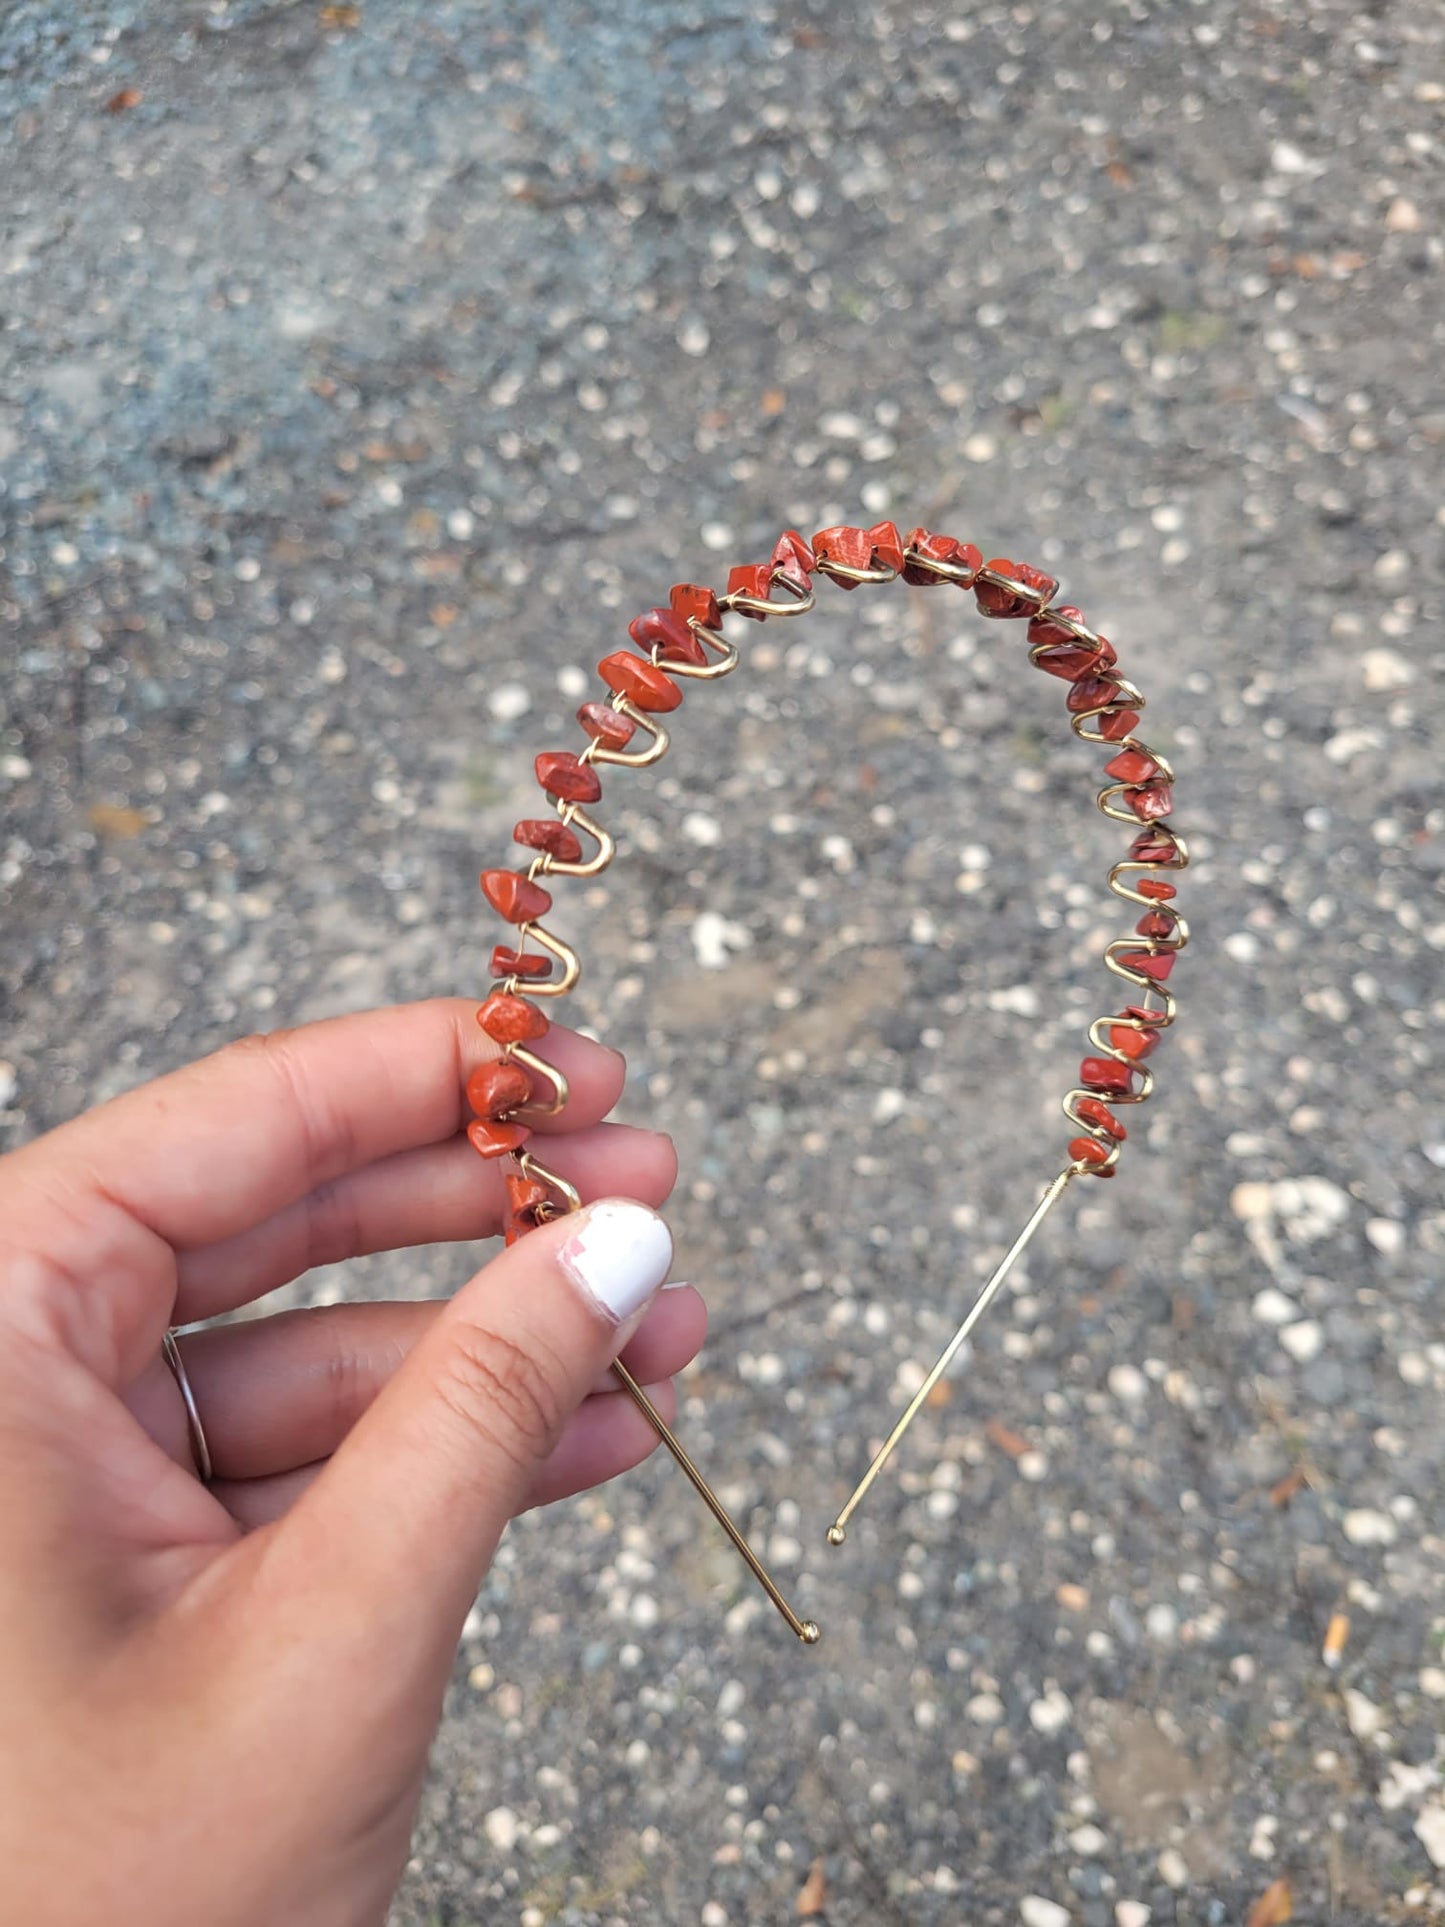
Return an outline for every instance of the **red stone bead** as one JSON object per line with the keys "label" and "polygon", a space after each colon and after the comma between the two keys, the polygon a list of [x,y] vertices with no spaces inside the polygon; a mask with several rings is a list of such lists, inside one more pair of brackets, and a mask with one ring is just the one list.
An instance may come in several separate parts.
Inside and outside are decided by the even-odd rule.
{"label": "red stone bead", "polygon": [[1121,1142],[1127,1139],[1127,1130],[1098,1098],[1086,1097],[1075,1101],[1075,1111],[1078,1117],[1103,1129],[1115,1140]]}
{"label": "red stone bead", "polygon": [[1151,938],[1163,938],[1171,935],[1177,923],[1177,917],[1174,913],[1156,910],[1147,913],[1136,923],[1135,930],[1137,934]]}
{"label": "red stone bead", "polygon": [[1144,878],[1137,883],[1136,888],[1141,895],[1160,901],[1166,901],[1174,898],[1177,893],[1176,886],[1166,880],[1153,878]]}
{"label": "red stone bead", "polygon": [[1090,674],[1104,663],[1098,652],[1080,642],[1048,648],[1040,652],[1034,660],[1035,666],[1049,674],[1071,682]]}
{"label": "red stone bead", "polygon": [[547,1016],[534,1004],[505,990],[492,993],[476,1011],[476,1020],[485,1033],[495,1041],[503,1044],[524,1043],[538,1039],[545,1035],[549,1026]]}
{"label": "red stone bead", "polygon": [[816,567],[816,558],[812,548],[796,530],[787,530],[778,539],[771,556],[771,567],[782,571],[786,578],[805,592],[811,589],[811,575]]}
{"label": "red stone bead", "polygon": [[[827,570],[831,563],[853,570],[868,570],[872,565],[872,545],[867,532],[859,528],[846,525],[836,525],[813,535],[812,543],[817,568]],[[860,585],[843,577],[837,585],[848,592]]]}
{"label": "red stone bead", "polygon": [[1177,953],[1173,951],[1156,953],[1145,951],[1118,952],[1118,962],[1125,967],[1156,982],[1165,982],[1173,970]]}
{"label": "red stone bead", "polygon": [[1081,713],[1104,708],[1118,699],[1119,694],[1117,682],[1108,676],[1085,675],[1075,680],[1066,697],[1066,709],[1071,713]]}
{"label": "red stone bead", "polygon": [[974,591],[979,609],[987,616],[1015,618],[1034,615],[1042,605],[1050,601],[1058,588],[1058,581],[1031,565],[1013,562],[1005,558],[993,558],[986,565],[988,570],[1011,579],[1025,589],[1037,594],[1025,594],[988,581],[976,582]]}
{"label": "red stone bead", "polygon": [[538,782],[549,794],[562,800],[586,803],[597,801],[602,793],[600,777],[590,765],[583,764],[574,753],[562,751],[544,751],[535,758],[534,767]]}
{"label": "red stone bead", "polygon": [[[1097,642],[1091,642],[1077,634],[1069,623],[1076,623],[1088,627],[1082,612],[1076,605],[1064,604],[1046,613],[1037,613],[1031,617],[1026,634],[1029,647],[1079,646],[1095,651],[1104,640],[1101,636]],[[1012,570],[1012,565],[1004,563],[991,563],[989,567]]]}
{"label": "red stone bead", "polygon": [[528,1126],[493,1120],[480,1120],[468,1125],[466,1136],[482,1157],[488,1159],[496,1158],[519,1149],[532,1134]]}
{"label": "red stone bead", "polygon": [[671,609],[685,620],[696,619],[708,628],[719,629],[722,624],[722,614],[715,592],[709,588],[693,584],[673,585],[670,594]]}
{"label": "red stone bead", "polygon": [[[1070,1141],[1068,1148],[1070,1157],[1075,1161],[1095,1165],[1103,1165],[1110,1155],[1109,1149],[1092,1138],[1082,1137]],[[1097,1175],[1111,1177],[1115,1174],[1112,1169],[1101,1171]]]}
{"label": "red stone bead", "polygon": [[539,1181],[519,1173],[509,1173],[505,1179],[510,1207],[514,1213],[530,1212],[548,1200],[547,1187]]}
{"label": "red stone bead", "polygon": [[492,950],[490,962],[491,974],[495,977],[506,977],[514,975],[523,978],[540,978],[548,975],[551,968],[551,958],[535,953],[519,953],[510,947],[498,946]]}
{"label": "red stone bead", "polygon": [[1144,823],[1168,816],[1173,806],[1172,787],[1167,783],[1156,783],[1144,787],[1127,789],[1124,793],[1124,800],[1137,818]]}
{"label": "red stone bead", "polygon": [[552,899],[549,893],[521,873],[503,869],[490,869],[481,873],[480,885],[489,902],[508,922],[521,923],[542,917],[551,907]]}
{"label": "red stone bead", "polygon": [[1132,861],[1154,865],[1177,866],[1179,853],[1171,831],[1166,828],[1162,830],[1145,831],[1136,837],[1127,854]]}
{"label": "red stone bead", "polygon": [[582,846],[578,837],[568,826],[556,819],[523,819],[514,826],[513,841],[523,846],[545,852],[559,862],[576,863],[582,858]]}
{"label": "red stone bead", "polygon": [[682,692],[675,682],[656,666],[625,651],[617,651],[603,658],[598,665],[598,672],[610,688],[633,702],[637,708],[649,712],[666,712],[677,708],[682,700]]}
{"label": "red stone bead", "polygon": [[[742,596],[764,602],[771,601],[772,564],[737,565],[730,571],[727,587],[727,596]],[[766,614],[740,607],[736,612],[754,620],[766,620]]]}
{"label": "red stone bead", "polygon": [[1159,772],[1159,763],[1145,751],[1131,748],[1120,751],[1104,767],[1104,773],[1118,781],[1133,784],[1143,784]]}
{"label": "red stone bead", "polygon": [[700,666],[707,662],[706,653],[684,617],[671,609],[652,608],[629,623],[629,635],[638,646],[650,654],[655,650],[660,660],[678,661]]}
{"label": "red stone bead", "polygon": [[637,726],[635,719],[621,713],[607,704],[590,700],[576,711],[577,719],[590,737],[600,740],[605,748],[615,749],[625,746],[635,733]]}
{"label": "red stone bead", "polygon": [[519,1064],[503,1060],[495,1060],[475,1068],[468,1079],[465,1088],[467,1101],[479,1118],[497,1120],[529,1103],[532,1095],[531,1082],[524,1068]]}
{"label": "red stone bead", "polygon": [[866,533],[870,548],[871,566],[877,568],[888,568],[900,574],[904,567],[904,545],[896,525],[890,521],[884,521],[869,528]]}
{"label": "red stone bead", "polygon": [[1160,1032],[1150,1029],[1137,1030],[1128,1025],[1112,1025],[1107,1033],[1111,1046],[1133,1061],[1139,1061],[1149,1056],[1159,1042]]}
{"label": "red stone bead", "polygon": [[531,1212],[510,1214],[506,1223],[504,1237],[505,1246],[509,1248],[530,1232],[537,1227],[537,1220]]}
{"label": "red stone bead", "polygon": [[904,543],[905,551],[914,551],[919,557],[967,572],[965,577],[941,576],[919,562],[906,562],[902,571],[905,581],[916,586],[929,586],[948,581],[963,589],[972,588],[974,576],[982,563],[981,552],[975,547],[950,536],[935,534],[919,527],[909,531]]}
{"label": "red stone bead", "polygon": [[1130,735],[1140,720],[1139,714],[1131,710],[1112,710],[1099,718],[1097,722],[1098,733],[1107,740],[1118,741]]}
{"label": "red stone bead", "polygon": [[1080,1082],[1086,1089],[1106,1093],[1129,1094],[1132,1089],[1132,1072],[1130,1066],[1110,1058],[1090,1056],[1082,1060],[1080,1070]]}

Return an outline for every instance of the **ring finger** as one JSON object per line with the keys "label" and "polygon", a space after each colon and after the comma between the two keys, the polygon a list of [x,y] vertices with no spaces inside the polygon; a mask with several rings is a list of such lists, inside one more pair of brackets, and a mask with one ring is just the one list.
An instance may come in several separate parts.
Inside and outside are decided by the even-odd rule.
{"label": "ring finger", "polygon": [[[379,1392],[441,1309],[439,1301],[344,1303],[281,1314],[189,1334],[177,1341],[217,1479],[235,1481],[272,1477],[329,1457]],[[707,1317],[699,1294],[686,1285],[662,1292],[622,1356],[642,1382],[665,1380],[687,1363],[701,1344]],[[180,1463],[192,1462],[184,1410],[167,1367],[160,1360],[135,1386],[129,1403],[142,1424]],[[594,1392],[616,1387],[606,1375]]]}

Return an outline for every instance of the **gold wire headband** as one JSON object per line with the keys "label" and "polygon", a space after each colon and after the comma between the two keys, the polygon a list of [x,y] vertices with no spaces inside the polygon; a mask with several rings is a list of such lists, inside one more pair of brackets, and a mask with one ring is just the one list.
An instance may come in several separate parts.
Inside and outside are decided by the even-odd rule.
{"label": "gold wire headband", "polygon": [[[540,924],[553,902],[539,877],[595,877],[613,861],[615,839],[583,809],[601,798],[600,764],[641,769],[661,759],[670,743],[660,717],[682,704],[681,679],[715,680],[736,668],[740,653],[721,631],[728,612],[756,620],[799,616],[814,607],[813,576],[821,572],[845,590],[899,578],[918,587],[954,586],[973,592],[985,617],[1026,619],[1030,662],[1069,685],[1067,707],[1075,735],[1113,750],[1096,803],[1105,815],[1137,831],[1127,853],[1108,873],[1109,889],[1143,911],[1131,934],[1110,940],[1103,954],[1107,969],[1135,988],[1139,1000],[1092,1022],[1077,1084],[1063,1098],[1063,1112],[1080,1133],[1068,1142],[1068,1164],[1055,1176],[826,1532],[830,1545],[842,1545],[850,1518],[1047,1215],[1076,1176],[1113,1177],[1127,1133],[1114,1109],[1143,1102],[1153,1091],[1153,1075],[1144,1062],[1176,1015],[1168,977],[1189,936],[1171,881],[1155,872],[1183,869],[1189,861],[1185,839],[1164,820],[1171,812],[1173,773],[1167,759],[1133,734],[1146,699],[1118,670],[1116,651],[1071,605],[1053,605],[1058,581],[1027,564],[983,559],[975,546],[918,528],[901,539],[895,524],[832,527],[808,540],[785,531],[767,563],[733,568],[725,595],[691,583],[672,588],[669,606],[651,609],[628,625],[639,654],[618,649],[597,664],[610,700],[585,702],[576,714],[590,740],[580,754],[544,750],[535,771],[557,817],[519,821],[513,840],[536,852],[525,871],[486,870],[480,884],[492,906],[516,929],[512,944],[492,951],[493,990],[476,1014],[483,1031],[503,1047],[499,1058],[471,1074],[465,1094],[477,1117],[467,1135],[484,1159],[510,1156],[508,1244],[542,1221],[580,1209],[578,1191],[527,1149],[531,1119],[560,1113],[569,1098],[566,1078],[526,1046],[545,1037],[549,1020],[532,998],[555,998],[572,990],[582,969],[575,950]],[[611,1369],[657,1432],[792,1631],[807,1645],[818,1641],[818,1626],[797,1616],[722,1503],[630,1372],[619,1360]]]}

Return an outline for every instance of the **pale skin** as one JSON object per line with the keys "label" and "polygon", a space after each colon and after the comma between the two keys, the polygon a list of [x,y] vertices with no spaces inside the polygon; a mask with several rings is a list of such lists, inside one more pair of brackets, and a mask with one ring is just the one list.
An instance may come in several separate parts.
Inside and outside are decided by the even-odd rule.
{"label": "pale skin", "polygon": [[[160,1354],[163,1331],[247,1304],[312,1268],[366,1252],[493,1235],[506,1209],[501,1173],[460,1138],[464,1076],[496,1052],[466,1002],[445,1000],[354,1016],[243,1042],[104,1105],[0,1161],[0,1918],[52,1927],[190,1927],[344,1927],[383,1920],[404,1861],[425,1764],[464,1619],[510,1517],[610,1478],[646,1456],[656,1437],[605,1370],[618,1348],[668,1417],[674,1403],[670,1379],[700,1346],[706,1315],[695,1291],[669,1290],[618,1326],[573,1283],[561,1258],[569,1222],[546,1224],[495,1257],[448,1303],[344,1304],[219,1327],[180,1340],[216,1469],[209,1488],[196,1478],[181,1395]],[[555,1026],[538,1048],[568,1074],[573,1097],[538,1148],[583,1194],[662,1204],[676,1176],[672,1145],[660,1134],[602,1122],[623,1087],[619,1055]]]}

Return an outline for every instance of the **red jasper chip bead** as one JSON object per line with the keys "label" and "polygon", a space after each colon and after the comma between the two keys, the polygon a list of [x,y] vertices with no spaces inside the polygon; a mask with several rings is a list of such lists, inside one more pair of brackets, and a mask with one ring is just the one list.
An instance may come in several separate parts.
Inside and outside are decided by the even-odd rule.
{"label": "red jasper chip bead", "polygon": [[[919,527],[908,532],[904,543],[905,553],[912,551],[920,560],[906,560],[902,572],[905,581],[916,586],[935,586],[946,581],[965,590],[971,588],[978,569],[982,566],[982,554],[976,547],[949,536],[936,534]],[[948,569],[965,571],[964,575],[942,575],[924,565],[930,561],[945,565]]]}
{"label": "red jasper chip bead", "polygon": [[[1075,680],[1066,698],[1066,709],[1073,714],[1106,708],[1121,699],[1117,682],[1112,677],[1086,675]],[[1031,635],[1036,624],[1030,624]]]}
{"label": "red jasper chip bead", "polygon": [[1020,586],[1016,589],[989,581],[977,581],[974,588],[977,604],[983,614],[990,617],[1017,618],[1032,615],[1051,600],[1058,588],[1058,581],[1031,565],[1013,562],[1006,558],[993,558],[985,565],[988,571],[1010,578],[1011,582]]}
{"label": "red jasper chip bead", "polygon": [[1164,830],[1147,831],[1136,837],[1128,852],[1129,861],[1164,866],[1178,866],[1179,858],[1178,848],[1172,832],[1166,826]]}
{"label": "red jasper chip bead", "polygon": [[1173,951],[1156,953],[1145,951],[1129,951],[1118,953],[1117,961],[1123,966],[1156,982],[1165,982],[1173,971],[1177,953]]}
{"label": "red jasper chip bead", "polygon": [[467,1101],[475,1113],[482,1119],[499,1120],[528,1103],[532,1096],[531,1082],[524,1068],[519,1064],[503,1060],[496,1060],[477,1067],[468,1078],[465,1088]]}
{"label": "red jasper chip bead", "polygon": [[[771,600],[773,566],[769,564],[735,566],[728,576],[727,593],[728,597],[741,596],[764,602]],[[767,620],[766,615],[759,611],[740,607],[736,612],[753,620]]]}
{"label": "red jasper chip bead", "polygon": [[1115,1024],[1110,1027],[1107,1034],[1111,1047],[1133,1061],[1140,1061],[1149,1056],[1160,1041],[1160,1033],[1152,1028],[1136,1029],[1131,1026]]}
{"label": "red jasper chip bead", "polygon": [[1140,721],[1139,713],[1126,709],[1112,711],[1100,717],[1097,723],[1098,733],[1107,740],[1117,741],[1129,736]]}
{"label": "red jasper chip bead", "polygon": [[[860,528],[844,525],[836,525],[816,533],[812,540],[817,567],[825,571],[834,563],[848,569],[867,570],[872,566],[872,546],[866,532]],[[846,579],[840,579],[837,586],[849,591],[860,585]]]}
{"label": "red jasper chip bead", "polygon": [[549,893],[520,873],[503,869],[491,869],[481,873],[480,885],[489,902],[508,922],[523,923],[542,917],[551,907],[552,899]]}
{"label": "red jasper chip bead", "polygon": [[1143,784],[1159,773],[1160,766],[1154,758],[1146,752],[1134,747],[1120,751],[1104,767],[1104,773],[1118,781],[1133,784]]}
{"label": "red jasper chip bead", "polygon": [[1158,783],[1140,787],[1127,789],[1124,793],[1124,800],[1137,818],[1146,823],[1167,816],[1173,809],[1172,787],[1167,783]]}
{"label": "red jasper chip bead", "polygon": [[1086,1097],[1075,1101],[1075,1112],[1079,1118],[1096,1125],[1107,1132],[1112,1138],[1119,1142],[1126,1141],[1128,1133],[1124,1126],[1098,1098]]}
{"label": "red jasper chip bead", "polygon": [[579,838],[567,825],[556,819],[522,819],[514,826],[513,840],[520,845],[542,851],[559,862],[576,863],[582,858],[582,846]]}
{"label": "red jasper chip bead", "polygon": [[520,953],[510,947],[498,946],[491,951],[490,966],[491,974],[495,977],[517,976],[521,978],[542,978],[547,976],[551,969],[551,960],[548,956],[535,953]]}
{"label": "red jasper chip bead", "polygon": [[512,1213],[507,1219],[504,1236],[505,1246],[509,1248],[537,1226],[538,1221],[532,1212]]}
{"label": "red jasper chip bead", "polygon": [[624,747],[631,739],[637,728],[636,720],[601,702],[589,701],[581,706],[576,713],[577,719],[589,736],[600,741],[605,748],[616,749]]}
{"label": "red jasper chip bead", "polygon": [[581,763],[575,753],[562,751],[544,751],[534,759],[534,768],[538,782],[547,793],[564,801],[586,803],[598,801],[602,793],[601,781],[596,771],[589,765]]}
{"label": "red jasper chip bead", "polygon": [[466,1135],[473,1146],[483,1158],[490,1159],[499,1157],[519,1149],[531,1135],[530,1127],[496,1120],[480,1120],[468,1125]]}
{"label": "red jasper chip bead", "polygon": [[638,646],[650,654],[655,650],[659,659],[701,666],[707,662],[706,652],[684,617],[673,610],[656,607],[635,618],[629,625],[628,634]]}
{"label": "red jasper chip bead", "polygon": [[890,568],[901,575],[904,567],[904,545],[896,525],[889,520],[872,526],[867,532],[871,553],[871,565],[878,568]]}
{"label": "red jasper chip bead", "polygon": [[666,712],[676,709],[682,702],[682,691],[675,682],[656,666],[625,651],[617,651],[603,658],[597,666],[600,676],[614,692],[623,695],[639,709],[649,712]]}
{"label": "red jasper chip bead", "polygon": [[1132,1093],[1132,1071],[1130,1065],[1111,1058],[1090,1056],[1082,1060],[1080,1070],[1080,1082],[1087,1090],[1123,1095]]}
{"label": "red jasper chip bead", "polygon": [[715,592],[709,588],[693,584],[677,584],[670,591],[671,610],[685,620],[694,619],[711,629],[719,629],[722,624],[722,612]]}
{"label": "red jasper chip bead", "polygon": [[506,1185],[510,1207],[514,1213],[528,1212],[545,1203],[548,1196],[547,1187],[537,1180],[518,1173],[509,1173],[506,1178]]}
{"label": "red jasper chip bead", "polygon": [[[1081,1137],[1071,1140],[1068,1147],[1070,1157],[1076,1162],[1099,1166],[1103,1166],[1111,1154],[1109,1149],[1092,1138]],[[1113,1177],[1113,1168],[1099,1170],[1096,1174],[1102,1177]]]}
{"label": "red jasper chip bead", "polygon": [[1177,914],[1171,911],[1156,910],[1147,913],[1136,923],[1135,930],[1138,935],[1153,938],[1163,938],[1171,935],[1178,921]]}
{"label": "red jasper chip bead", "polygon": [[524,1043],[538,1039],[545,1035],[549,1027],[548,1018],[535,1004],[506,991],[492,993],[476,1011],[476,1020],[485,1033],[495,1041],[503,1044]]}
{"label": "red jasper chip bead", "polygon": [[811,575],[817,565],[813,549],[796,530],[787,530],[778,539],[771,556],[771,566],[784,574],[788,580],[805,592],[811,589]]}
{"label": "red jasper chip bead", "polygon": [[1146,878],[1139,881],[1136,887],[1140,895],[1157,900],[1166,901],[1174,898],[1177,894],[1176,886],[1164,879]]}

